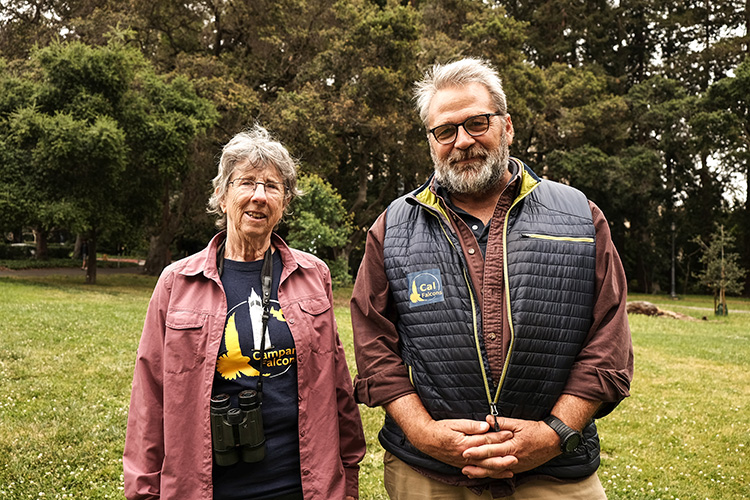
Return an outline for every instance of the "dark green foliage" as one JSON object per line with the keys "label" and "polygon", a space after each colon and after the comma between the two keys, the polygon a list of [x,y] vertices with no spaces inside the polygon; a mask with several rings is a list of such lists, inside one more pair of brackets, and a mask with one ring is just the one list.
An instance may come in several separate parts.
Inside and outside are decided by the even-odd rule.
{"label": "dark green foliage", "polygon": [[[750,217],[747,202],[750,133],[748,39],[749,18],[746,1],[652,0],[589,1],[359,0],[295,0],[247,2],[83,1],[78,2],[10,0],[0,11],[0,124],[0,215],[4,232],[32,226],[39,235],[53,226],[82,231],[81,207],[117,200],[120,210],[92,210],[108,221],[100,236],[110,246],[149,247],[149,270],[157,274],[170,256],[181,256],[201,248],[214,230],[205,209],[219,149],[233,134],[257,121],[271,129],[300,161],[303,174],[315,174],[336,189],[355,229],[344,244],[323,250],[332,266],[340,259],[356,270],[366,230],[391,199],[423,183],[432,170],[424,129],[412,106],[413,83],[429,65],[474,55],[490,60],[501,72],[516,133],[511,151],[539,173],[577,186],[604,210],[633,286],[642,291],[665,289],[669,280],[671,240],[674,233],[679,288],[691,288],[699,250],[692,236],[707,238],[715,221],[737,226],[738,248],[744,268],[750,268]],[[103,201],[62,196],[61,192],[78,193],[75,176],[95,173],[101,185],[116,178],[119,188]],[[317,236],[288,228],[290,237],[304,247],[325,237],[329,229],[319,224]],[[91,149],[92,141],[109,146]]]}

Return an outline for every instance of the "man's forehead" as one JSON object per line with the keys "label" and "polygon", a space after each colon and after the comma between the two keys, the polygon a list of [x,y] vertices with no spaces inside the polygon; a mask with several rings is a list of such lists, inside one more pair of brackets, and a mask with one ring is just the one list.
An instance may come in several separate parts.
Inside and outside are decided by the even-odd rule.
{"label": "man's forehead", "polygon": [[430,103],[428,116],[430,121],[433,125],[448,120],[471,116],[477,114],[490,113],[495,111],[491,95],[485,86],[471,81],[468,85],[448,87],[436,91]]}

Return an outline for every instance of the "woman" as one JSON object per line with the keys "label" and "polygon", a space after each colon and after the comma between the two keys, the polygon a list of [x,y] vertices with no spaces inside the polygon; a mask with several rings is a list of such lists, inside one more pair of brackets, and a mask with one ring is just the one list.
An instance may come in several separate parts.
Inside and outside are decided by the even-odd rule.
{"label": "woman", "polygon": [[250,132],[237,134],[223,149],[208,211],[218,215],[221,231],[203,251],[168,266],[160,277],[150,303],[137,356],[123,461],[126,498],[315,500],[354,499],[358,496],[358,465],[366,451],[363,430],[333,312],[330,272],[323,262],[311,255],[290,248],[273,231],[296,193],[296,165],[285,148],[271,138],[266,130],[256,125]]}

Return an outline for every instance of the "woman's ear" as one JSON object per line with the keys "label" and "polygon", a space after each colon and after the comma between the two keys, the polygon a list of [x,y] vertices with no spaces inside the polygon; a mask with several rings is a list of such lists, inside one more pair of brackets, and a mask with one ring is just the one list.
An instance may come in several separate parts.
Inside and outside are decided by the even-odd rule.
{"label": "woman's ear", "polygon": [[[225,194],[221,199],[219,203],[219,206],[222,212],[222,213],[226,214],[226,209]],[[220,191],[220,187],[217,187],[214,192],[215,195],[218,196]]]}

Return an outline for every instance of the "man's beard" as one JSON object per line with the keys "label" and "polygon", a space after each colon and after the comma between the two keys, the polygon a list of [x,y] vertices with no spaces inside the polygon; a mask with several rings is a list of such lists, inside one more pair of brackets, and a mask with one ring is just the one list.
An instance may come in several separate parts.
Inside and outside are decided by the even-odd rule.
{"label": "man's beard", "polygon": [[[447,158],[439,159],[431,147],[431,154],[435,167],[435,178],[449,193],[464,194],[483,194],[493,188],[505,174],[508,168],[509,156],[509,149],[506,134],[503,130],[500,144],[494,151],[489,151],[478,143],[467,150],[453,150]],[[482,160],[478,163],[460,166],[456,162],[470,158],[477,158]]]}

